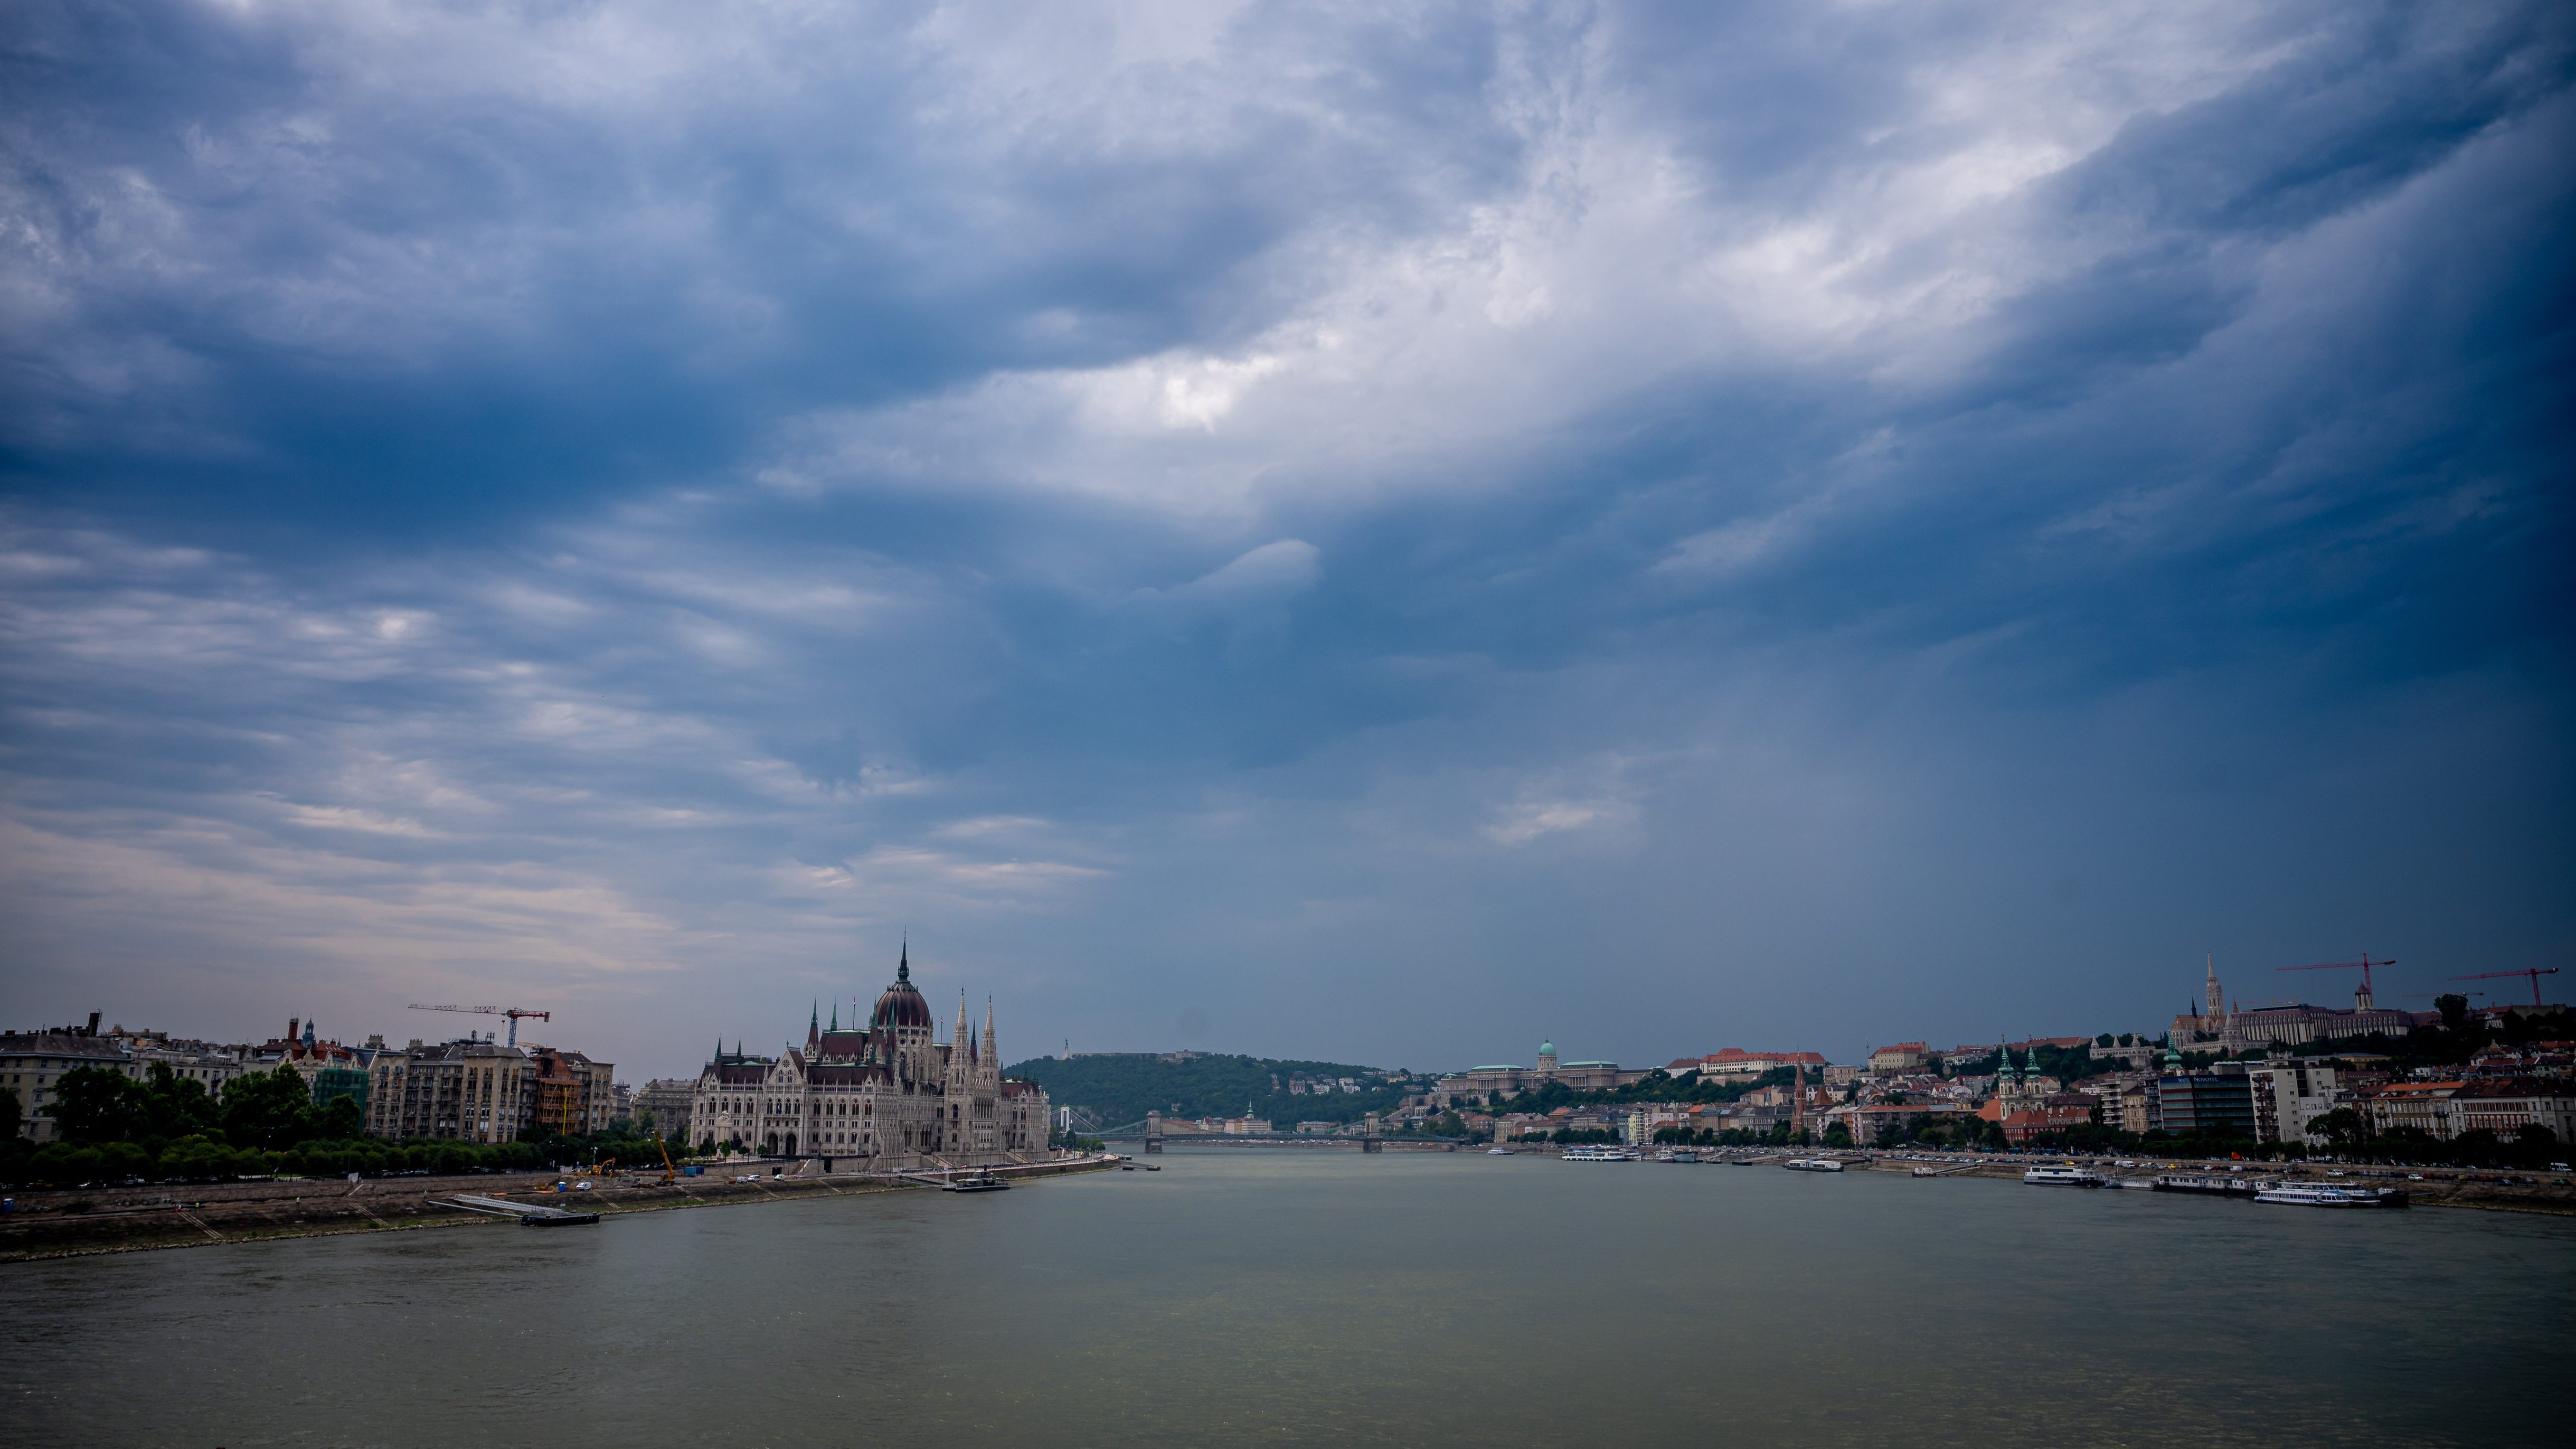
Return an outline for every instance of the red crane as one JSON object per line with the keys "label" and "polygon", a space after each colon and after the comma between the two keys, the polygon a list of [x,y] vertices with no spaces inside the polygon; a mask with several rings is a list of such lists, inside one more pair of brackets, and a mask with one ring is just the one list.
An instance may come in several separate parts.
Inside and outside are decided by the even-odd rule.
{"label": "red crane", "polygon": [[2329,969],[2359,969],[2362,973],[2362,984],[2356,995],[2356,1009],[2367,1010],[2373,1007],[2373,996],[2371,973],[2373,966],[2386,966],[2395,964],[2392,958],[2384,958],[2375,962],[2365,954],[2358,962],[2343,962],[2281,967],[2276,969],[2282,971],[2309,971]]}
{"label": "red crane", "polygon": [[2456,981],[2518,977],[2530,977],[2534,1007],[2542,1005],[2537,977],[2544,974],[2557,974],[2560,968],[2524,968],[2518,970],[2504,971],[2455,976],[2447,979]]}
{"label": "red crane", "polygon": [[520,1019],[531,1018],[550,1021],[550,1012],[482,1006],[439,1005],[410,1004],[406,1009],[427,1010],[456,1013],[502,1015],[509,1018],[509,1044],[515,1048],[516,1028]]}

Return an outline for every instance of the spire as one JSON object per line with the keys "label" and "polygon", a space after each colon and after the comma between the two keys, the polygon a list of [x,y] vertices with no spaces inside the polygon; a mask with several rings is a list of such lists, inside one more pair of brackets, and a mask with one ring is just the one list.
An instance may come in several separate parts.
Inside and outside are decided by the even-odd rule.
{"label": "spire", "polygon": [[996,1070],[1000,1068],[996,1044],[992,998],[988,995],[987,1014],[982,1041],[981,1055],[987,1065]]}
{"label": "spire", "polygon": [[909,982],[908,953],[908,931],[903,938],[901,954],[899,959],[898,982]]}
{"label": "spire", "polygon": [[836,999],[835,1014],[830,1023],[829,1030],[835,1034],[839,1031],[837,1019],[837,1001]]}

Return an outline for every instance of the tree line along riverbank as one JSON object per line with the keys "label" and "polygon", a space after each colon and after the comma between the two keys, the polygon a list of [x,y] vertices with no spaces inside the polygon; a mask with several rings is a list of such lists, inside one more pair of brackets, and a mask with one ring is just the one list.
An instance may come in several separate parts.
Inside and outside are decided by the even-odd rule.
{"label": "tree line along riverbank", "polygon": [[476,1144],[450,1140],[392,1141],[366,1136],[355,1102],[343,1097],[316,1104],[307,1083],[288,1065],[234,1081],[218,1102],[200,1083],[176,1077],[165,1064],[155,1063],[141,1080],[108,1068],[82,1067],[63,1073],[56,1084],[55,1141],[39,1144],[17,1134],[16,1096],[0,1092],[0,1187],[67,1188],[86,1183],[141,1181],[188,1184],[277,1175],[292,1177],[418,1175],[454,1177],[477,1171],[536,1171],[565,1163],[615,1161],[630,1168],[661,1163],[663,1149],[654,1138],[623,1122],[600,1135],[537,1133],[509,1143]]}

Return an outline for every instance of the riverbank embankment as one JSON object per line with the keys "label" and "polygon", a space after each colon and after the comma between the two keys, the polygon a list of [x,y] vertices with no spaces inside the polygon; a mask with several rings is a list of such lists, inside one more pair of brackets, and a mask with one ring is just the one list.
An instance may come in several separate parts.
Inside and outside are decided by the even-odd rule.
{"label": "riverbank embankment", "polygon": [[[517,1228],[516,1221],[448,1205],[459,1194],[494,1196],[602,1213],[603,1219],[629,1213],[938,1188],[937,1175],[860,1174],[775,1176],[744,1166],[661,1182],[661,1174],[586,1178],[550,1172],[482,1173],[452,1177],[364,1178],[358,1181],[281,1179],[96,1189],[35,1189],[11,1194],[14,1211],[0,1215],[0,1262],[213,1245],[348,1233],[463,1228]],[[996,1168],[1013,1179],[1102,1170],[1115,1164],[1107,1158],[1087,1157]],[[556,1182],[589,1181],[587,1191],[553,1192]]]}
{"label": "riverbank embankment", "polygon": [[1932,1169],[1922,1180],[1940,1181],[1971,1177],[2019,1182],[2031,1166],[2071,1161],[2114,1177],[2143,1178],[2172,1173],[2357,1187],[2393,1187],[2407,1192],[2409,1205],[2576,1215],[2576,1185],[2559,1173],[2538,1174],[2450,1168],[2331,1167],[2313,1163],[2250,1163],[2232,1160],[2135,1159],[2131,1168],[2102,1160],[2038,1156],[1965,1156],[1889,1154],[1807,1149],[1785,1150],[1703,1149],[1698,1165],[1776,1166],[1794,1156],[1820,1156],[1839,1160],[1846,1171],[1877,1171],[1912,1175],[1917,1168]]}

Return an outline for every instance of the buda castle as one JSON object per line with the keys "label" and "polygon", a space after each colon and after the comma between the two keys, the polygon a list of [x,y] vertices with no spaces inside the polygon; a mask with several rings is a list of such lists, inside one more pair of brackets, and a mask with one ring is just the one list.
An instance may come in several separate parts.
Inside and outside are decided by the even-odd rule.
{"label": "buda castle", "polygon": [[840,1027],[836,1008],[828,1028],[814,1012],[805,1044],[773,1058],[718,1051],[695,1083],[689,1133],[700,1152],[734,1148],[769,1156],[820,1160],[824,1171],[885,1171],[998,1164],[1043,1159],[1049,1144],[1049,1098],[1035,1083],[1003,1079],[990,1002],[979,1042],[970,1029],[963,997],[951,1039],[940,1043],[931,1008],[910,979],[907,943],[894,981],[879,997],[865,1029]]}

